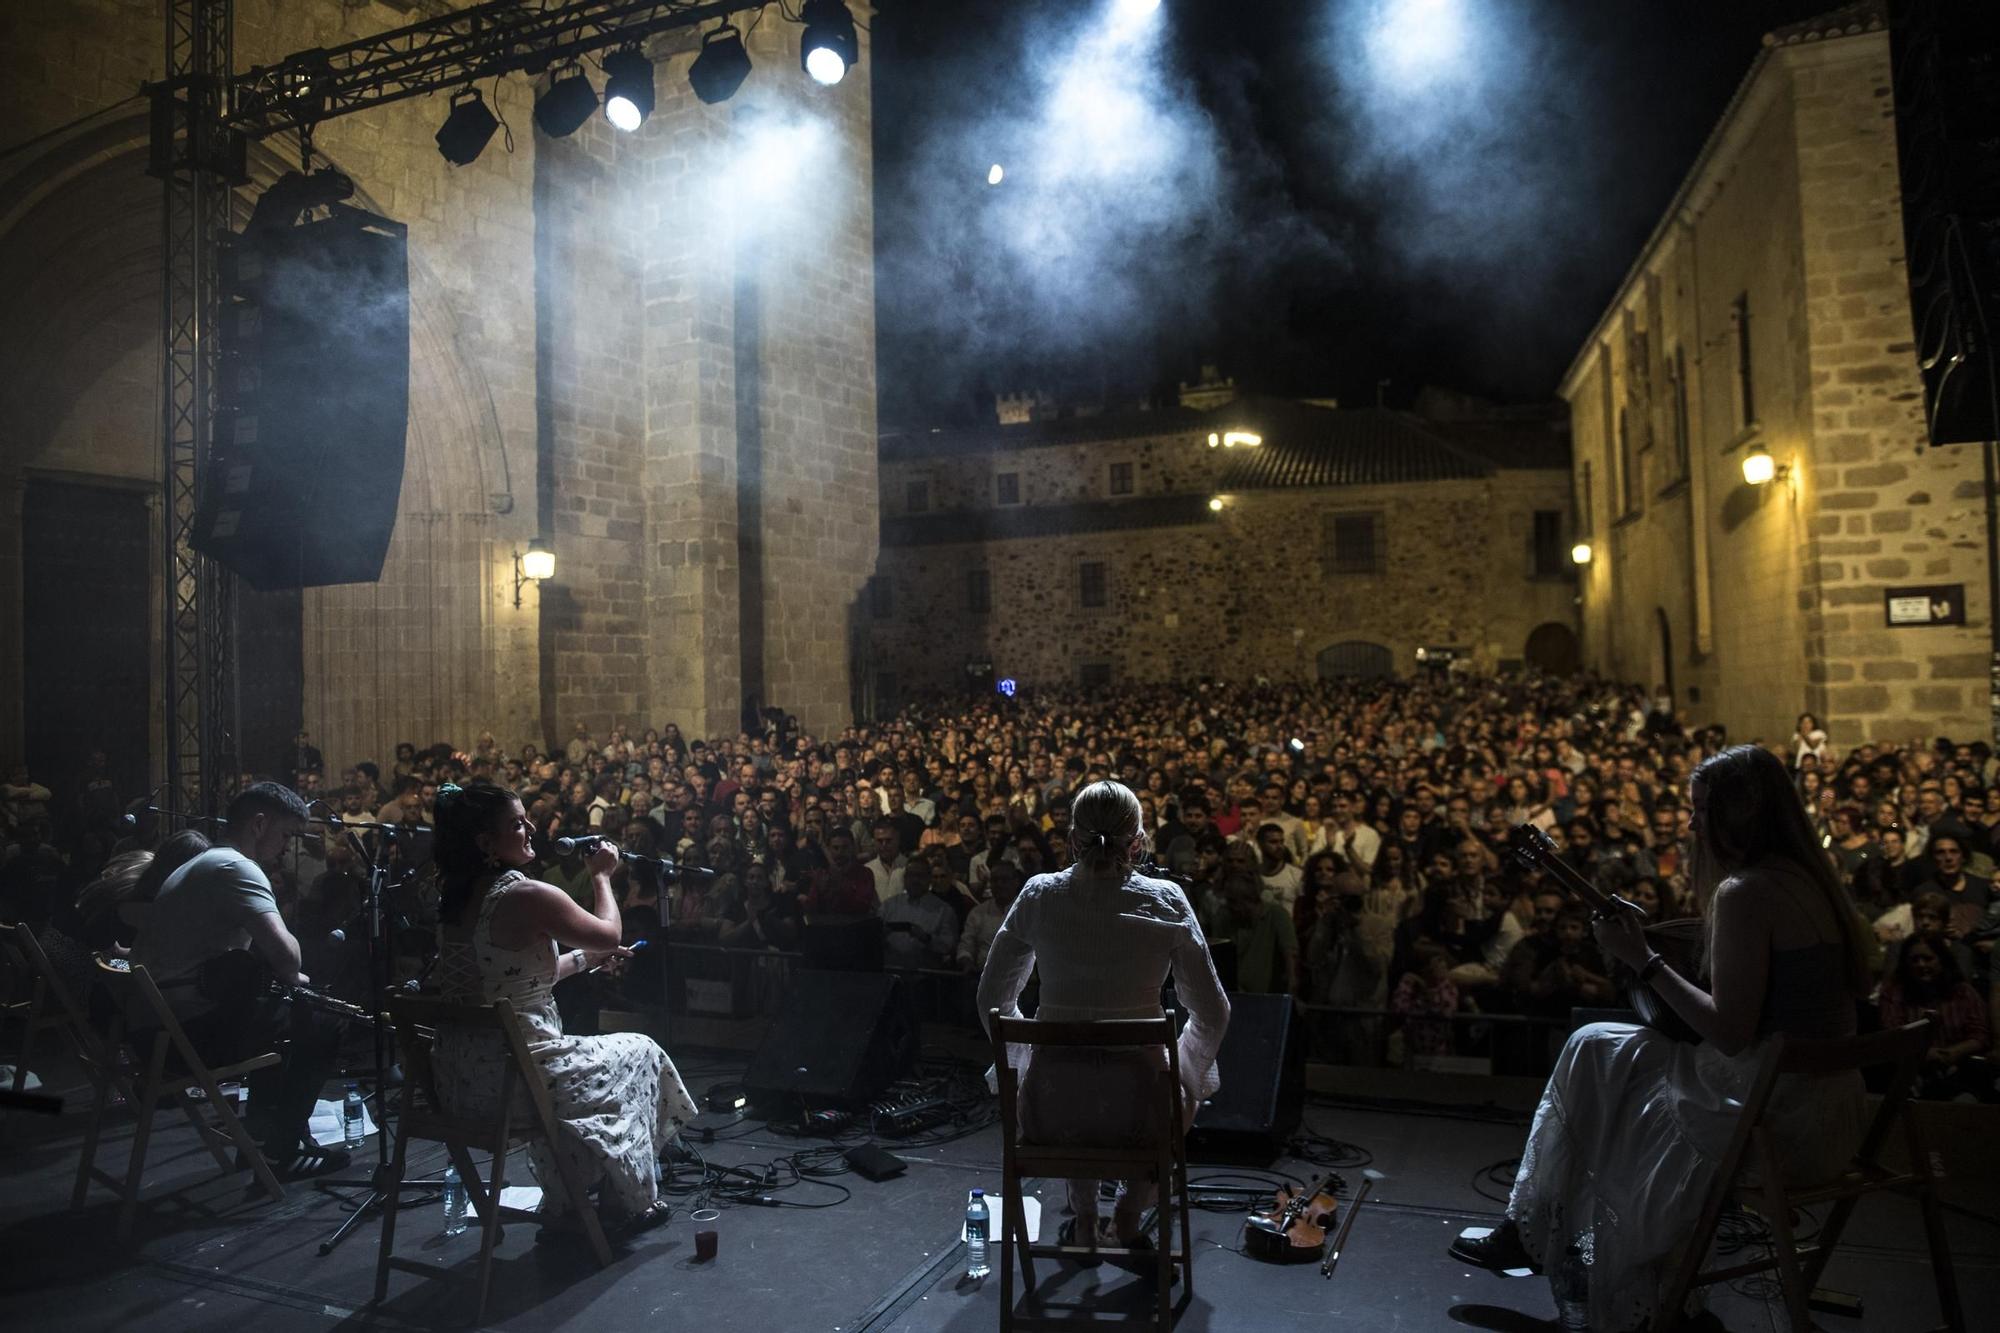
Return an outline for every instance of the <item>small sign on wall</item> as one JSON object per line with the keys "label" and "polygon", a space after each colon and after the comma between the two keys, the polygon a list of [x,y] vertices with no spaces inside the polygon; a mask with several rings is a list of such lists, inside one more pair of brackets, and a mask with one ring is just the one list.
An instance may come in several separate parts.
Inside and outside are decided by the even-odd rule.
{"label": "small sign on wall", "polygon": [[1892,587],[1884,590],[1886,625],[1892,628],[1950,625],[1963,625],[1965,621],[1965,590],[1963,584],[1908,587]]}

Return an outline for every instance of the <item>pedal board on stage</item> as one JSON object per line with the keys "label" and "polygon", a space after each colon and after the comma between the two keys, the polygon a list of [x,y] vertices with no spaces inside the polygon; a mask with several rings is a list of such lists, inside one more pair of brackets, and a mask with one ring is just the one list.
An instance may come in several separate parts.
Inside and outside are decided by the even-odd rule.
{"label": "pedal board on stage", "polygon": [[865,1144],[846,1149],[844,1155],[850,1167],[866,1179],[877,1182],[890,1179],[907,1171],[907,1163],[873,1144]]}

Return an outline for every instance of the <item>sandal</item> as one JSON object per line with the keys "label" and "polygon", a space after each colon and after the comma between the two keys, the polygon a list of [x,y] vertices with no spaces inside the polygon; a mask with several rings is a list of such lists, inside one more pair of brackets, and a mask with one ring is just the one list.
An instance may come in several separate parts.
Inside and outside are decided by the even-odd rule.
{"label": "sandal", "polygon": [[1093,1223],[1087,1240],[1080,1243],[1077,1238],[1078,1218],[1072,1217],[1062,1222],[1058,1229],[1056,1238],[1058,1245],[1068,1248],[1082,1248],[1093,1252],[1089,1257],[1065,1254],[1060,1258],[1081,1268],[1097,1268],[1102,1261],[1093,1254],[1097,1247],[1097,1226]]}

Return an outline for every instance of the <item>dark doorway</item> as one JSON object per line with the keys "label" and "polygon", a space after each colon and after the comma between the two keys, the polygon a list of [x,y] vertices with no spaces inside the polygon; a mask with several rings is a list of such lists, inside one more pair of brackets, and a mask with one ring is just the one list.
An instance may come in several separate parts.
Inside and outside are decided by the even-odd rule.
{"label": "dark doorway", "polygon": [[53,792],[52,811],[62,822],[75,810],[80,776],[92,750],[103,750],[118,798],[126,801],[147,790],[150,659],[149,561],[151,528],[146,495],[140,490],[30,479],[23,497],[24,672],[26,757],[33,777]]}
{"label": "dark doorway", "polygon": [[1393,654],[1387,646],[1365,641],[1345,641],[1325,648],[1317,656],[1318,675],[1322,680],[1348,677],[1375,678],[1389,677],[1394,674]]}
{"label": "dark doorway", "polygon": [[1529,635],[1524,648],[1524,656],[1530,666],[1549,675],[1564,677],[1574,674],[1580,666],[1580,649],[1576,634],[1566,625],[1556,622],[1548,622],[1536,627]]}

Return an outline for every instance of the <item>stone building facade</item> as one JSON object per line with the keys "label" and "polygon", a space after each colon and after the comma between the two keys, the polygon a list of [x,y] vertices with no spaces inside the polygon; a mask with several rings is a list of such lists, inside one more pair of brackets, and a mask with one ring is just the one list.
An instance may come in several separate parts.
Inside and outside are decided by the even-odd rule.
{"label": "stone building facade", "polygon": [[869,683],[877,708],[925,691],[989,687],[985,673],[1034,685],[1153,683],[1202,677],[1309,679],[1322,675],[1411,673],[1442,648],[1489,669],[1535,660],[1558,670],[1575,664],[1567,441],[1548,416],[1434,421],[1409,413],[1252,398],[1198,388],[1186,397],[1205,406],[1039,420],[1020,418],[987,428],[885,436],[882,454],[883,548],[869,600]]}
{"label": "stone building facade", "polygon": [[[1659,225],[1564,378],[1560,393],[1571,404],[1580,528],[1596,553],[1582,583],[1584,659],[1603,674],[1667,686],[1690,715],[1723,721],[1739,737],[1784,738],[1801,711],[1817,714],[1837,743],[1988,734],[1987,657],[1992,612],[1986,569],[1986,493],[1978,447],[1927,448],[1902,236],[1889,41],[1877,6],[1856,4],[1823,20],[1772,33]],[[1950,587],[1961,623],[1892,628],[1886,601],[1893,589]],[[1744,482],[1743,458],[1761,448],[1780,475],[1764,486]]]}
{"label": "stone building facade", "polygon": [[[358,183],[356,203],[409,225],[411,385],[407,463],[392,546],[379,583],[307,590],[297,613],[305,663],[298,712],[333,764],[386,755],[398,740],[565,737],[574,723],[677,721],[693,735],[733,729],[747,698],[784,706],[819,728],[851,716],[852,608],[875,560],[877,542],[870,56],[833,89],[800,72],[797,25],[766,19],[748,37],[755,71],[731,101],[707,107],[686,86],[694,33],[654,38],[658,107],[638,133],[619,134],[597,116],[569,139],[548,139],[532,126],[535,85],[523,74],[481,84],[508,129],[471,166],[448,166],[433,143],[446,99],[405,100],[321,125],[317,151]],[[46,761],[32,723],[61,663],[23,640],[62,557],[23,535],[31,507],[112,492],[131,501],[119,530],[150,523],[115,583],[151,585],[71,649],[139,663],[129,691],[151,702],[138,722],[79,729],[64,745],[161,755],[158,602],[160,185],[146,175],[147,107],[134,93],[164,68],[158,0],[36,0],[0,8],[0,121],[13,151],[0,160],[0,341],[10,357],[0,404],[0,758]],[[237,0],[236,68],[388,30],[452,7],[432,0]],[[554,546],[557,574],[515,601],[514,554],[540,535]],[[250,199],[297,158],[289,137],[253,144]]]}

